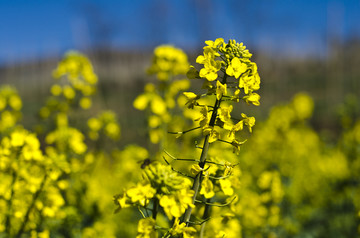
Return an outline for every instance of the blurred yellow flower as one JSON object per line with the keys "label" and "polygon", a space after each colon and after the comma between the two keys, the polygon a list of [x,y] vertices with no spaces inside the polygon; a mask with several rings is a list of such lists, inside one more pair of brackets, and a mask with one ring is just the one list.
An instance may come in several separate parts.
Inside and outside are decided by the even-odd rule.
{"label": "blurred yellow flower", "polygon": [[228,76],[234,76],[237,80],[240,76],[240,75],[246,71],[248,67],[247,66],[245,63],[241,62],[239,58],[235,57],[231,60],[231,62],[226,69],[226,74],[230,75]]}

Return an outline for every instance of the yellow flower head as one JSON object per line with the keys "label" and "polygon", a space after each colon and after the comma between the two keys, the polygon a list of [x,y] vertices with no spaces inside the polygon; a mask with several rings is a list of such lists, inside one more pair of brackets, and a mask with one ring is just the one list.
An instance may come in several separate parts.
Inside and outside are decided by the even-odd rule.
{"label": "yellow flower head", "polygon": [[126,193],[128,197],[130,197],[132,202],[134,203],[138,203],[142,206],[144,206],[147,204],[148,200],[152,198],[155,195],[156,191],[154,188],[152,188],[150,184],[144,184],[146,185],[138,184],[137,186],[128,190],[127,191]]}
{"label": "yellow flower head", "polygon": [[149,217],[142,219],[138,222],[138,233],[136,237],[137,238],[156,238],[158,237],[157,233],[155,229],[156,222],[153,218]]}
{"label": "yellow flower head", "polygon": [[252,93],[250,93],[242,98],[247,102],[245,103],[247,103],[251,102],[253,105],[258,106],[260,105],[259,99],[260,101],[260,96],[256,93],[250,92]]}
{"label": "yellow flower head", "polygon": [[209,46],[205,46],[204,49],[209,47],[212,48],[216,48],[222,45],[223,43],[224,45],[224,39],[222,38],[218,38],[214,41],[208,40],[204,42]]}
{"label": "yellow flower head", "polygon": [[226,107],[225,106],[218,109],[218,115],[220,120],[224,122],[228,122],[231,118],[231,113],[230,115],[231,111],[232,113],[233,107],[231,104],[230,106]]}
{"label": "yellow flower head", "polygon": [[179,218],[176,218],[174,222],[173,227],[170,229],[170,233],[172,236],[183,235],[184,238],[191,238],[195,237],[193,235],[196,231],[197,230],[193,227],[188,227],[187,228],[186,223],[180,223],[180,222]]}
{"label": "yellow flower head", "polygon": [[232,59],[230,65],[227,66],[226,72],[229,76],[233,76],[237,79],[239,78],[241,74],[245,72],[247,69],[248,68],[246,64],[241,62],[239,58],[236,57]]}
{"label": "yellow flower head", "polygon": [[252,128],[255,124],[255,118],[253,117],[247,117],[246,114],[242,113],[241,115],[244,119],[243,120],[244,124],[248,126],[249,132],[252,132]]}
{"label": "yellow flower head", "polygon": [[211,48],[206,48],[204,51],[204,55],[201,55],[197,57],[196,62],[205,66],[200,70],[199,75],[200,77],[205,78],[209,81],[213,81],[217,79],[219,77],[218,76],[217,72],[221,69],[221,65],[222,65],[221,61],[215,59],[216,56],[219,56],[219,54]]}
{"label": "yellow flower head", "polygon": [[188,107],[189,108],[195,108],[193,107],[199,104],[197,101],[200,97],[201,96],[194,94],[196,93],[190,92],[185,92],[183,93],[185,97],[186,97],[188,101],[187,100],[186,104]]}
{"label": "yellow flower head", "polygon": [[178,218],[182,216],[187,208],[190,206],[191,207],[195,207],[192,203],[192,199],[194,194],[194,191],[189,188],[184,188],[172,194],[168,195],[163,195],[160,200],[160,206],[162,206],[165,212],[169,219],[172,219],[173,217]]}
{"label": "yellow flower head", "polygon": [[208,107],[206,106],[202,107],[202,108],[200,112],[201,113],[201,117],[195,120],[198,121],[199,121],[200,126],[204,129],[206,127],[207,127],[210,121],[210,115],[208,111]]}
{"label": "yellow flower head", "polygon": [[181,49],[174,47],[170,45],[162,45],[157,47],[154,51],[153,59],[152,60],[152,64],[148,70],[148,74],[156,74],[158,79],[162,81],[166,81],[170,79],[171,76],[181,75],[182,74],[186,74],[189,69],[189,65],[188,61],[187,56]]}
{"label": "yellow flower head", "polygon": [[212,196],[215,196],[214,187],[213,183],[211,181],[208,176],[205,176],[201,184],[200,194],[205,195],[203,196],[207,199],[214,197]]}

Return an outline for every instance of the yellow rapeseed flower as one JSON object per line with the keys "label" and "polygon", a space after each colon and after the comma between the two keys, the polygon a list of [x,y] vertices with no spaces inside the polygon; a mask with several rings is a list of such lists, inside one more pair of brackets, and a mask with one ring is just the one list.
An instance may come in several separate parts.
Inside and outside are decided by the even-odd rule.
{"label": "yellow rapeseed flower", "polygon": [[226,74],[230,75],[228,76],[234,76],[237,80],[240,76],[240,75],[246,71],[248,67],[247,66],[245,63],[241,62],[239,58],[236,57],[232,59],[230,64],[228,66],[226,70]]}
{"label": "yellow rapeseed flower", "polygon": [[260,96],[256,93],[250,92],[249,94],[243,97],[243,98],[246,102],[247,103],[251,102],[253,105],[258,106],[260,105],[259,99],[260,101]]}
{"label": "yellow rapeseed flower", "polygon": [[184,188],[178,191],[177,190],[174,194],[166,195],[162,196],[160,200],[160,206],[162,206],[165,212],[169,219],[171,219],[174,217],[181,217],[189,206],[194,207],[192,203],[192,198],[194,194],[194,191],[188,188]]}
{"label": "yellow rapeseed flower", "polygon": [[201,55],[197,57],[196,62],[205,66],[200,70],[199,75],[200,77],[205,78],[209,81],[213,81],[217,79],[218,78],[218,74],[217,73],[221,68],[221,61],[217,60],[215,60],[216,55],[218,55],[218,53],[212,49],[207,47],[204,51],[204,55]]}
{"label": "yellow rapeseed flower", "polygon": [[252,128],[255,124],[255,117],[247,117],[246,114],[242,113],[241,115],[244,119],[243,120],[245,125],[248,126],[249,132],[252,132]]}
{"label": "yellow rapeseed flower", "polygon": [[179,218],[176,218],[173,224],[173,226],[170,230],[170,233],[172,236],[183,235],[183,238],[191,238],[195,237],[193,235],[196,231],[197,230],[193,227],[188,227],[187,228],[186,223],[180,223],[180,222]]}
{"label": "yellow rapeseed flower", "polygon": [[156,238],[158,237],[157,233],[155,229],[156,222],[153,218],[149,217],[139,220],[138,225],[138,233],[136,237],[137,238]]}
{"label": "yellow rapeseed flower", "polygon": [[144,206],[147,204],[148,200],[152,198],[155,195],[156,191],[154,188],[152,188],[150,184],[144,184],[146,185],[138,184],[137,185],[137,186],[128,190],[127,191],[126,193],[128,197],[130,197],[132,202],[134,203],[138,203],[142,206]]}
{"label": "yellow rapeseed flower", "polygon": [[214,186],[212,182],[209,178],[208,176],[205,176],[201,184],[201,188],[199,193],[205,197],[207,199],[212,198],[214,195],[215,197]]}

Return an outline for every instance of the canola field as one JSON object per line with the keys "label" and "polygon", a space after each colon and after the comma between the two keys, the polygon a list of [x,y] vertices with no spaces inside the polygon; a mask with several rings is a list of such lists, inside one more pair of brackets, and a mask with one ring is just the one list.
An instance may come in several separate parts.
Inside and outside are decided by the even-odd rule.
{"label": "canola field", "polygon": [[39,111],[35,112],[38,119],[31,129],[23,127],[22,100],[16,89],[10,85],[0,85],[0,237],[110,237],[136,237],[140,238],[169,237],[267,238],[286,237],[358,237],[360,233],[360,118],[352,117],[345,104],[341,120],[343,129],[335,142],[324,141],[317,131],[308,124],[314,109],[314,100],[307,93],[297,93],[289,102],[274,106],[265,120],[258,121],[248,110],[261,110],[261,80],[267,76],[259,74],[258,66],[243,43],[219,38],[204,43],[203,52],[195,58],[196,64],[190,65],[188,57],[181,49],[168,45],[155,47],[151,64],[146,73],[157,81],[146,84],[142,93],[136,96],[132,106],[141,112],[146,123],[147,139],[152,149],[133,143],[121,147],[118,142],[128,135],[122,133],[117,114],[105,108],[97,114],[92,114],[93,99],[100,81],[89,59],[83,54],[73,51],[68,52],[53,71],[53,84]]}

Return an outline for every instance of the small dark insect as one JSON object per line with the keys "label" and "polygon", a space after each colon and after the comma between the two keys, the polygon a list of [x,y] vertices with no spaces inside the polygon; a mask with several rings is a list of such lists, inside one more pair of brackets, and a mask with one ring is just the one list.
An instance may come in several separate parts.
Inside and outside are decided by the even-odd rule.
{"label": "small dark insect", "polygon": [[143,160],[142,160],[137,163],[141,163],[140,167],[142,168],[140,169],[145,169],[145,167],[149,165],[154,161],[148,158]]}

